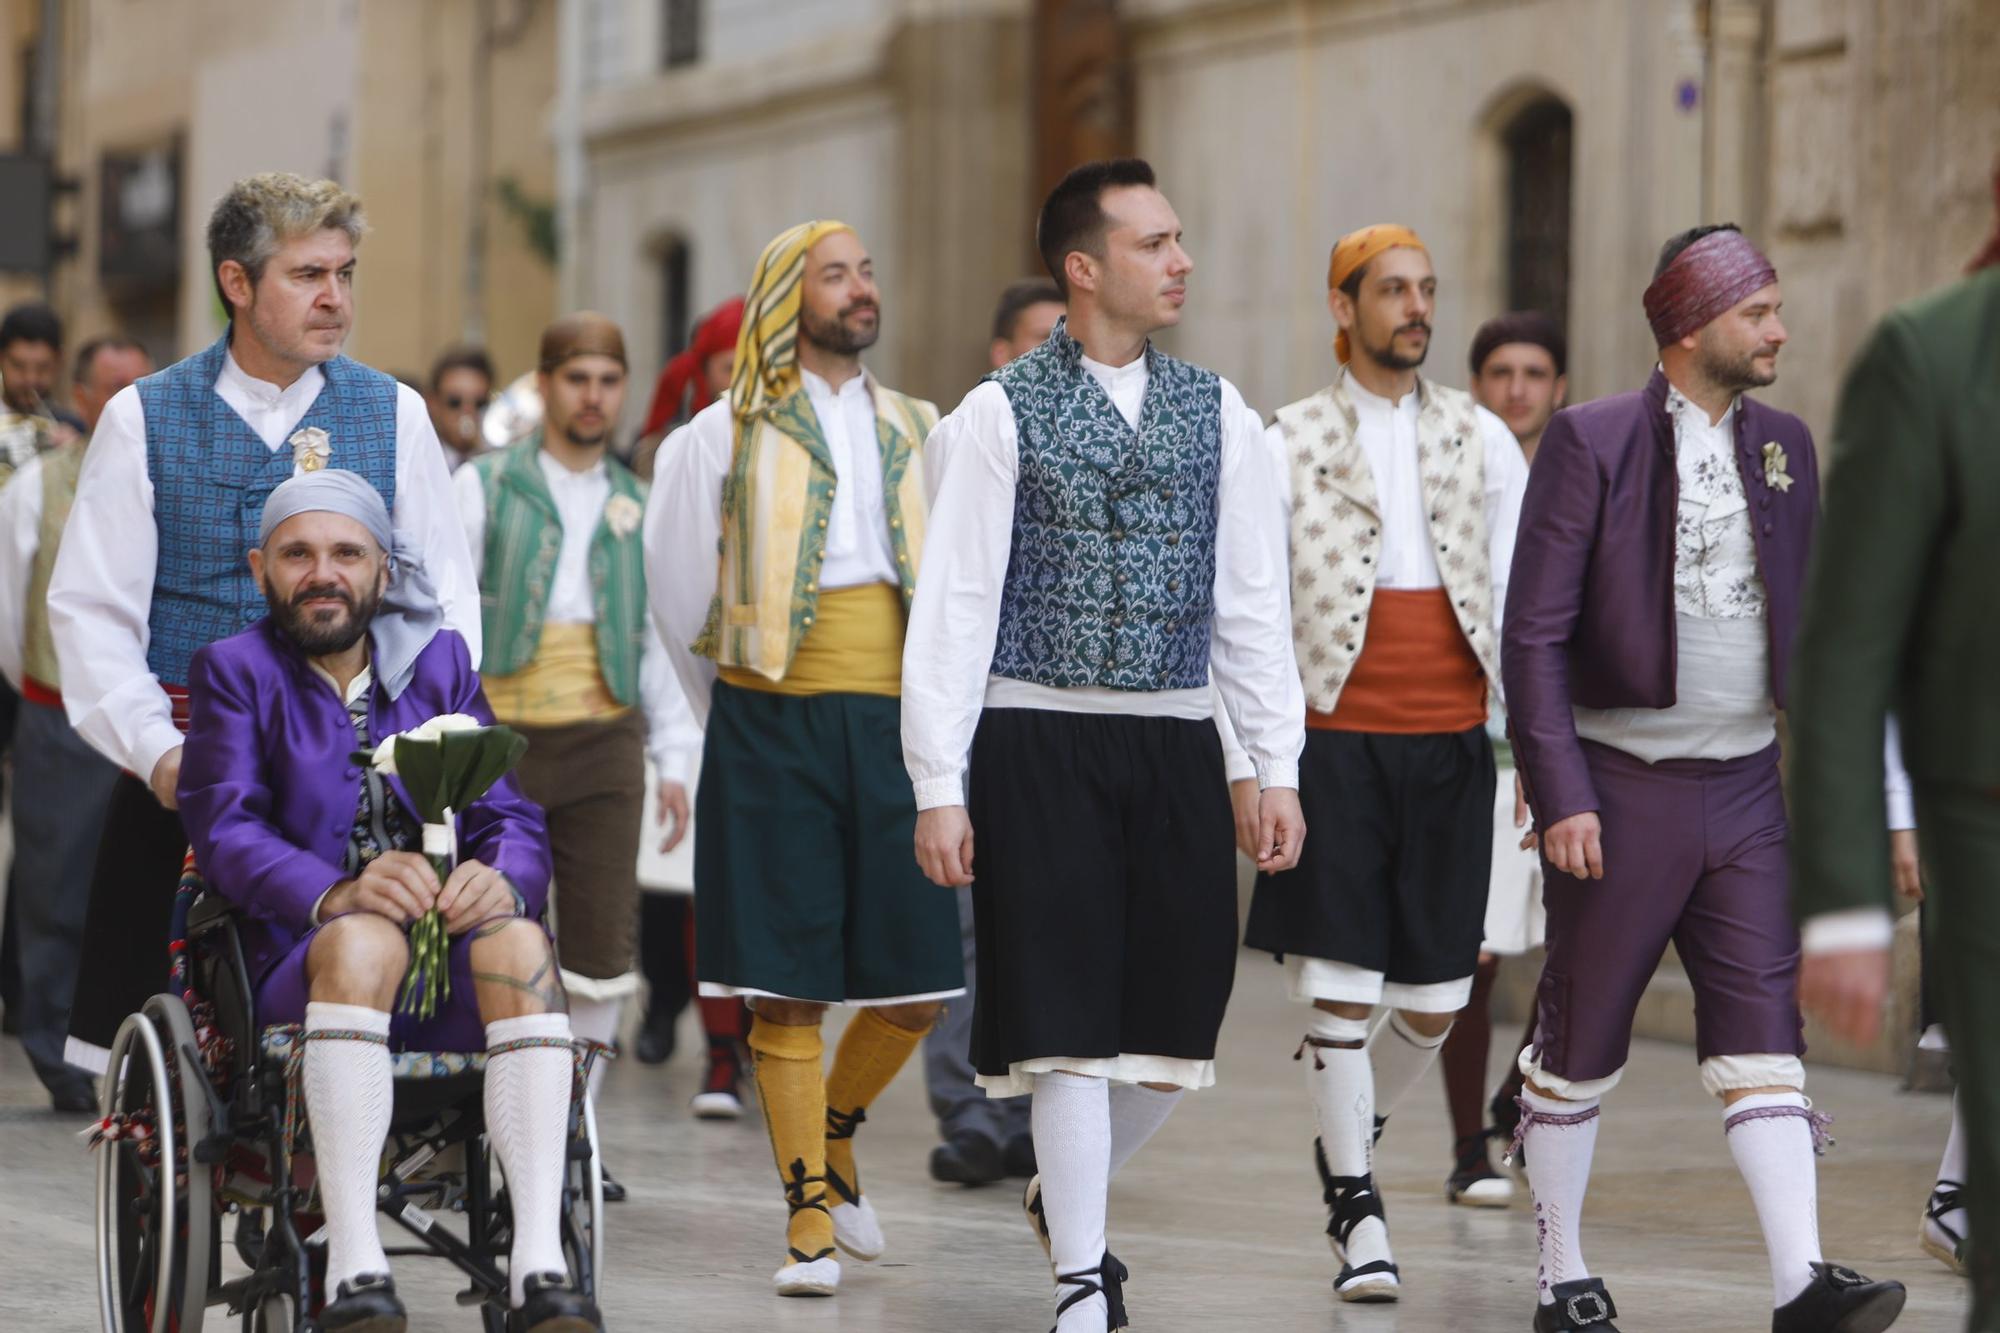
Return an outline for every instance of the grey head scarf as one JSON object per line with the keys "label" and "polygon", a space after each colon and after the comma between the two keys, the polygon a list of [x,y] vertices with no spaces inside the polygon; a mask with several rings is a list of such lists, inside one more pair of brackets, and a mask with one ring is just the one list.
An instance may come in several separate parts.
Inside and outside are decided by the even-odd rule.
{"label": "grey head scarf", "polygon": [[306,512],[332,512],[360,522],[388,555],[389,575],[381,605],[369,628],[374,676],[392,699],[399,696],[414,674],[416,659],[445,622],[439,600],[418,553],[406,542],[398,542],[385,502],[379,492],[359,474],[345,469],[329,468],[294,475],[274,489],[265,504],[260,524],[259,545],[265,544],[280,523]]}

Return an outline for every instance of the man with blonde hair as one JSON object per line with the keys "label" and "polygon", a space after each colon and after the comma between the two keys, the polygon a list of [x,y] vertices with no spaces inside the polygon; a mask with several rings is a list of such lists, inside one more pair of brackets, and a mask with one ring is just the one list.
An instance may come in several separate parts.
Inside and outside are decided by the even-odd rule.
{"label": "man with blonde hair", "polygon": [[[930,887],[909,858],[918,815],[898,746],[905,624],[927,527],[922,443],[938,417],[934,405],[886,388],[860,362],[880,333],[880,308],[871,255],[846,223],[816,220],[790,228],[768,243],[752,274],[728,397],[703,410],[663,446],[646,528],[647,582],[656,618],[697,715],[706,715],[695,860],[697,971],[703,996],[749,996],[754,1016],[748,1045],[789,1213],[786,1260],[773,1279],[779,1296],[833,1295],[841,1278],[835,1247],[864,1262],[880,1258],[887,1244],[855,1168],[853,1137],[869,1105],[884,1090],[963,983],[956,905]],[[856,1006],[830,1068],[823,1069],[822,1019],[830,1003]]]}
{"label": "man with blonde hair", "polygon": [[448,624],[464,638],[476,665],[480,642],[477,585],[451,495],[448,470],[421,395],[339,354],[352,322],[356,247],[367,229],[359,200],[334,182],[266,172],[236,181],[211,212],[207,233],[213,279],[231,323],[214,345],[118,393],[106,404],[78,480],[73,508],[49,585],[48,612],[69,718],[87,742],[124,771],[112,796],[90,892],[69,1048],[72,1061],[99,1069],[117,1025],[164,981],[172,890],[188,840],[176,812],[190,662],[199,648],[240,631],[266,613],[264,600],[245,565],[265,499],[291,476],[332,468],[356,471],[387,499],[396,532],[427,560]]}

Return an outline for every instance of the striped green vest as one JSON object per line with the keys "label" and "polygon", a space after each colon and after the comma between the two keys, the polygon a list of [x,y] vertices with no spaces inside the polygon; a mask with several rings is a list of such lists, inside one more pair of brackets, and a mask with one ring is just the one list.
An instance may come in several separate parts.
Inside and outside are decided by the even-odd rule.
{"label": "striped green vest", "polygon": [[[559,514],[537,461],[543,439],[539,430],[509,448],[475,458],[465,465],[478,470],[485,496],[486,516],[481,598],[484,645],[482,674],[505,677],[526,668],[535,658],[563,536]],[[605,462],[611,485],[607,513],[624,497],[633,520],[621,533],[601,518],[592,536],[588,560],[600,669],[610,694],[626,707],[639,703],[639,662],[648,626],[640,516],[645,508],[646,487],[620,461],[607,455]]]}

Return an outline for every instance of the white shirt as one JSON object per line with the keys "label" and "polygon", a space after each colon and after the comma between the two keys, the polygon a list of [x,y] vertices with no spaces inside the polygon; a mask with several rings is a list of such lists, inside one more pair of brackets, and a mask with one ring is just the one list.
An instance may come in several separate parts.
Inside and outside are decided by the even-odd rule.
{"label": "white shirt", "polygon": [[[1151,692],[1042,686],[990,674],[1012,541],[1018,457],[1016,425],[1004,388],[990,381],[975,388],[926,441],[926,467],[942,471],[906,638],[903,675],[903,746],[919,809],[964,804],[963,773],[981,711],[986,706],[1207,719],[1213,714],[1209,687]],[[1304,744],[1304,700],[1290,636],[1287,540],[1276,460],[1262,445],[1263,424],[1226,380],[1221,385],[1222,428],[1211,677],[1262,786],[1296,788],[1298,758]],[[1095,377],[1127,423],[1136,426],[1148,376],[1144,358],[1115,369],[1084,357],[1081,364]]]}
{"label": "white shirt", "polygon": [[1707,412],[1670,386],[1666,408],[1674,424],[1679,497],[1676,524],[1675,598],[1677,614],[1708,619],[1762,619],[1766,612],[1766,595],[1756,556],[1747,496],[1735,458],[1735,424],[1737,403],[1734,399],[1718,421],[1710,423]]}
{"label": "white shirt", "polygon": [[39,547],[43,497],[42,456],[38,454],[25,461],[0,490],[0,672],[18,693],[23,682],[28,588]]}
{"label": "white shirt", "polygon": [[[1397,589],[1423,589],[1443,586],[1421,485],[1417,443],[1418,398],[1414,390],[1394,404],[1364,389],[1350,373],[1344,381],[1357,414],[1356,435],[1372,473],[1382,525],[1381,544],[1377,560],[1377,587]],[[1474,407],[1483,445],[1486,518],[1495,643],[1499,640],[1508,583],[1529,467],[1515,436],[1500,417],[1481,405]],[[1291,478],[1284,435],[1275,423],[1265,432],[1264,446],[1281,481],[1287,533],[1292,509]],[[1498,697],[1501,683],[1491,682]]]}
{"label": "white shirt", "polygon": [[872,386],[866,374],[853,375],[836,391],[819,375],[801,368],[801,379],[835,465],[836,481],[826,534],[825,557],[819,581],[823,588],[838,588],[884,582],[900,585],[901,579],[890,538]]}
{"label": "white shirt", "polygon": [[[544,615],[544,622],[594,624],[595,608],[588,567],[590,547],[612,489],[607,466],[601,458],[589,469],[574,472],[543,449],[536,458],[556,506],[563,535]],[[655,630],[645,636],[640,663],[639,698],[647,726],[647,748],[663,780],[685,784],[691,780],[703,740]],[[463,468],[452,479],[476,578],[482,578],[487,511],[484,486],[478,469]]]}
{"label": "white shirt", "polygon": [[[655,456],[655,472],[646,521],[647,580],[656,626],[697,720],[705,724],[716,665],[690,650],[704,625],[718,586],[722,487],[734,456],[734,422],[727,398],[715,401],[665,438]],[[901,585],[889,533],[871,376],[863,372],[833,391],[823,378],[802,369],[802,379],[835,465],[836,482],[819,582],[824,589],[884,582]]]}
{"label": "white shirt", "polygon": [[[51,582],[48,604],[68,717],[86,741],[110,760],[146,781],[163,755],[182,744],[167,697],[146,661],[159,540],[146,454],[146,424],[137,385],[113,396],[96,426]],[[481,645],[477,581],[449,489],[450,475],[423,401],[414,390],[397,386],[394,519],[397,538],[420,551],[450,627],[463,637],[476,667]],[[215,391],[269,449],[277,451],[314,404],[325,381],[317,366],[283,389],[245,374],[231,354],[226,357]]]}

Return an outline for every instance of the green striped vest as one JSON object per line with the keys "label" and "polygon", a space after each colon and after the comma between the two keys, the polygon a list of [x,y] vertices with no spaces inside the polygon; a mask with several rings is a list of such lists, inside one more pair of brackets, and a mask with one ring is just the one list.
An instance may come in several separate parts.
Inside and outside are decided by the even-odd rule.
{"label": "green striped vest", "polygon": [[[539,430],[509,448],[475,458],[465,465],[477,469],[485,495],[486,517],[481,598],[484,650],[482,674],[503,677],[522,670],[535,659],[563,536],[559,514],[538,462],[543,438]],[[600,669],[610,694],[626,707],[639,703],[639,663],[648,625],[640,516],[644,511],[646,488],[620,461],[608,455],[605,460],[610,486],[607,515],[617,506],[633,518],[621,533],[601,518],[592,536],[588,560]]]}

